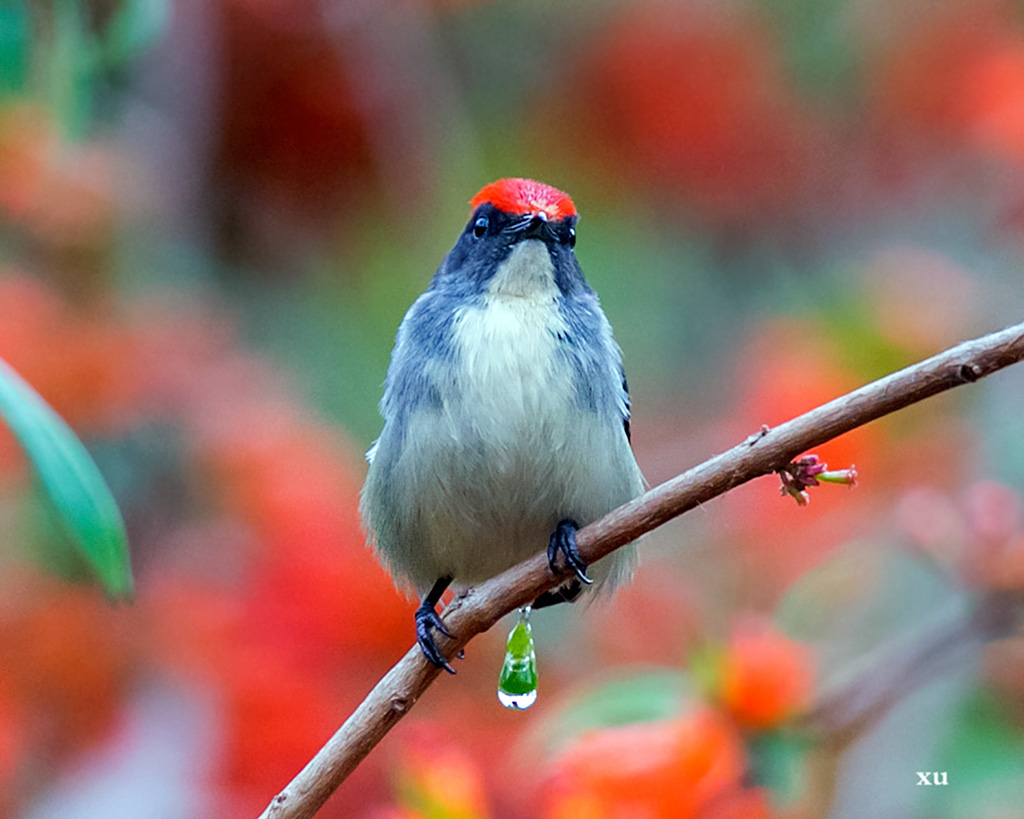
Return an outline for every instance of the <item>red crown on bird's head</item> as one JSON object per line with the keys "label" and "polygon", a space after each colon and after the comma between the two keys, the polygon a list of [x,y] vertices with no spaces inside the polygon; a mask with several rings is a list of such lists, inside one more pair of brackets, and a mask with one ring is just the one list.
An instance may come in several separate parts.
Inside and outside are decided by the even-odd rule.
{"label": "red crown on bird's head", "polygon": [[522,178],[504,178],[496,181],[482,188],[470,201],[471,207],[475,208],[484,203],[489,203],[504,212],[516,215],[523,215],[542,212],[552,221],[558,221],[578,214],[569,195],[551,186],[534,180]]}

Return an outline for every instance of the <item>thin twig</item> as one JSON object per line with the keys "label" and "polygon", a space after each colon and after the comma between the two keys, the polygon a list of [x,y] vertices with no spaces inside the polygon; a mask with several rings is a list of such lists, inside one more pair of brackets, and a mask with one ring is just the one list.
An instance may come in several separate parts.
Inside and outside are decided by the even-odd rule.
{"label": "thin twig", "polygon": [[[576,544],[589,564],[671,519],[739,485],[782,468],[800,454],[857,427],[949,389],[973,382],[1024,358],[1024,322],[952,348],[834,400],[773,429],[764,428],[739,445],[662,484],[579,531]],[[403,718],[438,674],[438,669],[428,663],[415,645],[380,681],[337,732],[264,812],[260,819],[309,819],[335,790],[399,719]],[[437,641],[446,656],[452,657],[474,636],[490,628],[504,616],[565,579],[551,574],[545,553],[539,553],[455,599],[444,612],[445,623],[454,636]]]}
{"label": "thin twig", "polygon": [[839,781],[838,770],[846,751],[880,723],[894,708],[920,688],[944,674],[972,665],[974,656],[987,642],[1010,636],[1020,628],[1024,611],[1024,595],[1019,591],[990,590],[980,594],[965,613],[962,599],[955,601],[909,635],[895,637],[858,662],[855,670],[824,686],[813,705],[793,726],[814,741],[813,751],[807,759],[804,804],[815,806],[814,816],[829,816],[833,814]]}
{"label": "thin twig", "polygon": [[987,642],[1012,634],[1020,625],[1024,599],[1020,592],[990,591],[980,596],[971,611],[965,614],[957,604],[955,613],[941,612],[909,639],[895,639],[881,647],[861,663],[857,671],[820,693],[813,708],[802,718],[800,727],[819,739],[837,740],[844,747],[873,727],[907,696],[938,676],[969,663],[971,653]]}

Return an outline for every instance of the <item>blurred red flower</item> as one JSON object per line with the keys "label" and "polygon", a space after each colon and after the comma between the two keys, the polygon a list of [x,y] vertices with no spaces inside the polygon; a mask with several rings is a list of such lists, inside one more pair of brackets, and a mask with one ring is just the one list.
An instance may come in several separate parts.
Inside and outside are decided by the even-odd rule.
{"label": "blurred red flower", "polygon": [[130,686],[135,641],[129,627],[133,614],[126,609],[112,609],[102,598],[91,591],[7,566],[4,587],[4,602],[0,612],[0,668],[4,669],[0,695],[0,745],[17,742],[18,755],[5,759],[0,749],[0,777],[39,776],[27,767],[29,759],[46,766],[61,764],[104,735]]}
{"label": "blurred red flower", "polygon": [[890,48],[882,50],[869,66],[872,102],[885,136],[911,140],[918,148],[915,159],[920,161],[919,148],[923,144],[971,147],[1000,158],[1020,163],[1024,155],[1024,43],[1015,31],[1017,27],[1013,6],[997,0],[949,3],[932,15],[911,15],[901,32],[889,35]]}
{"label": "blurred red flower", "polygon": [[15,781],[19,768],[20,761],[28,751],[26,739],[26,729],[23,723],[23,712],[13,695],[4,682],[0,679],[0,814],[13,816],[15,803]]}
{"label": "blurred red flower", "polygon": [[0,109],[0,219],[25,230],[38,241],[49,245],[48,250],[83,249],[105,239],[113,224],[115,212],[111,185],[114,154],[110,143],[92,142],[70,148],[62,139],[50,112],[34,104],[22,103]]}
{"label": "blurred red flower", "polygon": [[805,180],[818,152],[813,148],[818,128],[810,121],[785,79],[778,50],[764,22],[743,14],[735,7],[708,6],[683,10],[669,4],[631,4],[611,22],[587,52],[577,70],[579,82],[572,84],[575,98],[564,102],[573,112],[574,134],[568,144],[607,155],[607,164],[635,174],[671,192],[686,191],[700,199],[705,212],[720,216],[773,214]]}
{"label": "blurred red flower", "polygon": [[701,709],[674,720],[640,723],[585,732],[555,760],[545,819],[624,819],[641,816],[647,819],[684,819],[703,816],[767,817],[767,807],[763,797],[744,788],[742,781],[746,762],[740,737],[728,722],[711,710]]}
{"label": "blurred red flower", "polygon": [[[302,406],[264,361],[240,349],[228,324],[194,305],[181,302],[116,314],[96,300],[73,306],[47,285],[16,276],[0,279],[0,350],[87,440],[98,435],[115,442],[123,508],[131,532],[138,572],[136,605],[112,610],[95,590],[76,588],[45,577],[36,566],[5,563],[5,606],[0,609],[0,665],[9,670],[0,693],[0,778],[50,776],[64,761],[110,730],[128,687],[154,677],[184,677],[218,705],[220,755],[207,783],[231,809],[255,814],[328,737],[386,664],[406,650],[412,641],[411,610],[365,546],[356,508],[358,455],[346,449],[339,435]],[[152,446],[153,435],[175,447],[167,463],[130,454],[140,445]],[[26,481],[7,482],[13,497],[29,491]],[[385,790],[378,770],[362,786]],[[3,464],[19,470],[24,463],[5,452]],[[23,750],[9,759],[5,748],[14,743]]]}
{"label": "blurred red flower", "polygon": [[134,344],[137,340],[123,322],[101,305],[92,305],[88,310],[78,309],[62,298],[52,289],[15,271],[0,271],[0,283],[0,355],[38,391],[70,425],[98,433],[107,433],[123,422],[127,409],[136,400],[137,390]]}
{"label": "blurred red flower", "polygon": [[764,729],[776,727],[809,705],[814,688],[815,664],[810,647],[789,639],[764,622],[750,620],[739,624],[720,657],[716,687],[717,699],[737,723],[745,728]]}
{"label": "blurred red flower", "polygon": [[1017,39],[996,44],[966,67],[961,88],[961,104],[969,133],[981,148],[995,155],[1018,163],[1024,160],[1024,41]]}

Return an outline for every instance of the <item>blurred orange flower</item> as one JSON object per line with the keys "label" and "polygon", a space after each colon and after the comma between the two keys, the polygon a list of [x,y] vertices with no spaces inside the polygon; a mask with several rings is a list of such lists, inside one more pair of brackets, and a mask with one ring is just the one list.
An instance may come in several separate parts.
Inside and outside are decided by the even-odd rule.
{"label": "blurred orange flower", "polygon": [[113,223],[114,205],[111,187],[115,162],[109,143],[98,142],[72,146],[63,140],[49,112],[33,104],[20,104],[0,110],[0,219],[26,229],[38,239],[57,248],[89,246],[98,239],[103,240]]}
{"label": "blurred orange flower", "polygon": [[[691,817],[727,815],[750,817],[767,817],[767,806],[763,798],[746,790],[742,784],[745,767],[744,751],[738,733],[724,718],[709,709],[700,709],[677,719],[599,729],[583,734],[556,759],[545,819],[624,819],[641,816],[647,819],[685,819]],[[739,805],[745,808],[740,812],[731,812]]]}
{"label": "blurred orange flower", "polygon": [[1019,38],[1013,6],[998,0],[979,0],[975,2],[943,4],[934,15],[913,16],[913,25],[890,37],[891,53],[883,54],[868,69],[874,74],[872,94],[875,110],[891,135],[912,138],[916,144],[915,159],[920,161],[920,144],[963,146],[1018,164],[1024,157],[1024,42]]}
{"label": "blurred orange flower", "polygon": [[140,339],[128,329],[120,318],[98,305],[91,311],[78,309],[47,286],[15,271],[0,270],[0,353],[54,408],[72,427],[87,428],[92,432],[105,433],[120,425],[138,394],[135,349]]}
{"label": "blurred orange flower", "polygon": [[766,729],[778,726],[807,706],[813,693],[815,676],[813,655],[807,646],[789,639],[764,622],[748,620],[737,627],[720,658],[715,692],[719,701],[738,724],[746,728]]}
{"label": "blurred orange flower", "polygon": [[443,735],[429,726],[420,726],[405,742],[398,763],[397,788],[400,802],[410,815],[444,819],[486,819],[490,814],[480,762],[468,753],[437,738]]}
{"label": "blurred orange flower", "polygon": [[[130,683],[130,666],[134,643],[128,628],[133,614],[125,608],[115,610],[90,589],[77,588],[48,577],[35,575],[7,566],[3,608],[0,612],[0,666],[3,670],[3,683],[0,687],[0,722],[32,729],[10,733],[0,725],[0,778],[5,774],[4,763],[22,767],[26,759],[58,763],[100,738],[110,725]],[[16,741],[25,748],[16,756],[4,760],[2,745]]]}
{"label": "blurred orange flower", "polygon": [[965,68],[959,91],[962,109],[968,132],[983,150],[1018,163],[1024,160],[1024,41],[1013,40],[994,45]]}

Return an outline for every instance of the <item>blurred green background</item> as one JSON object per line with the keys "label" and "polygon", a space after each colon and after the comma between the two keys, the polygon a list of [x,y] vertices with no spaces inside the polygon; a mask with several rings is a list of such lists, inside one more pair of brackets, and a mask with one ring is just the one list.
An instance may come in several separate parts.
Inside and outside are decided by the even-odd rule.
{"label": "blurred green background", "polygon": [[[532,176],[570,192],[581,214],[577,255],[617,333],[633,394],[633,446],[652,485],[803,410],[959,341],[1021,320],[1024,301],[1024,6],[1008,0],[621,2],[285,0],[59,0],[0,3],[0,354],[62,414],[91,450],[124,512],[137,576],[134,605],[109,606],[56,528],[14,439],[0,432],[0,815],[15,817],[255,817],[412,642],[412,610],[366,550],[355,512],[365,450],[380,429],[376,408],[397,323],[463,227],[472,194],[499,176]],[[817,451],[835,468],[857,465],[858,489],[818,488],[800,509],[768,478],[737,490],[646,538],[636,581],[607,602],[535,615],[541,697],[528,713],[504,712],[494,696],[505,634],[474,640],[456,678],[440,680],[323,810],[322,816],[379,819],[706,817],[1018,816],[1024,793],[1024,639],[977,641],[851,737],[821,739],[790,719],[896,639],[912,642],[937,618],[960,618],[994,590],[1024,590],[1024,374],[1012,369],[849,434]],[[918,787],[917,770],[948,771],[948,787]]]}

